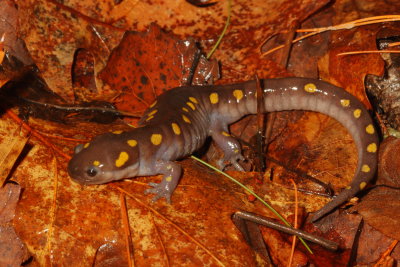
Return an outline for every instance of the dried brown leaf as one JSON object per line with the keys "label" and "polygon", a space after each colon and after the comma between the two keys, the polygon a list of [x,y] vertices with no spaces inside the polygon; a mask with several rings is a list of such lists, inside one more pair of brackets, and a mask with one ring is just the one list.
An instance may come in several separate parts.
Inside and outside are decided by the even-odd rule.
{"label": "dried brown leaf", "polygon": [[5,141],[0,144],[0,187],[3,185],[7,178],[16,161],[23,149],[29,137],[22,134],[21,129],[16,129]]}
{"label": "dried brown leaf", "polygon": [[400,225],[400,216],[399,212],[400,206],[400,196],[398,190],[383,187],[381,188],[376,188],[372,190],[364,197],[359,205],[355,209],[363,216],[365,221],[373,227],[381,232],[386,235],[394,239],[399,240],[400,238],[400,230],[398,226]]}
{"label": "dried brown leaf", "polygon": [[15,232],[14,228],[9,224],[15,215],[15,209],[20,195],[21,189],[19,185],[12,184],[8,184],[0,188],[0,257],[0,266],[21,266],[22,262],[26,261],[29,257],[29,253],[27,249],[24,244]]}
{"label": "dried brown leaf", "polygon": [[[71,69],[76,51],[83,48],[89,51],[93,54],[95,60],[95,64],[94,68],[96,73],[104,68],[112,48],[116,46],[123,34],[123,30],[101,23],[83,15],[75,10],[69,9],[65,6],[55,1],[35,0],[19,1],[18,15],[20,27],[20,35],[25,41],[27,47],[35,63],[41,71],[42,76],[50,88],[56,93],[70,102],[74,100],[73,95]],[[93,93],[101,95],[101,85],[98,85],[97,90]]]}

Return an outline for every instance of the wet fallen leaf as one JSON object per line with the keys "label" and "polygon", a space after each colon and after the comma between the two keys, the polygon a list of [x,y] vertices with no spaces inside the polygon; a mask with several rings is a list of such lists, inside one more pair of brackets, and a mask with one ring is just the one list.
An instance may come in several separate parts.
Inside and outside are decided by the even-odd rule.
{"label": "wet fallen leaf", "polygon": [[29,137],[21,135],[21,130],[17,129],[6,141],[0,145],[0,187],[2,187],[8,176],[17,159],[22,151]]}
{"label": "wet fallen leaf", "polygon": [[[288,264],[288,260],[290,257],[291,245],[289,242],[285,242],[279,234],[275,231],[263,227],[262,232],[265,237],[264,238],[271,254],[274,263],[280,266],[284,266]],[[308,262],[308,259],[306,255],[299,251],[296,251],[293,258],[292,262],[293,266],[306,266]]]}
{"label": "wet fallen leaf", "polygon": [[384,140],[381,144],[379,154],[380,163],[378,167],[378,175],[377,184],[382,184],[395,187],[399,187],[400,185],[400,139],[390,136]]}
{"label": "wet fallen leaf", "polygon": [[[18,1],[18,16],[20,28],[20,35],[25,41],[27,48],[35,63],[39,69],[48,86],[56,93],[71,103],[74,99],[74,93],[72,89],[72,81],[71,70],[77,49],[87,49],[93,54],[95,61],[95,67],[94,68],[96,73],[104,68],[112,48],[117,45],[125,30],[95,20],[85,16],[76,9],[69,9],[62,4],[55,1],[33,1]],[[102,95],[101,86],[98,86],[94,94]]]}
{"label": "wet fallen leaf", "polygon": [[19,185],[9,183],[4,186],[0,188],[0,258],[0,266],[19,266],[30,257],[29,253],[24,243],[17,234],[16,234],[11,222],[15,215],[15,209],[20,196],[21,188]]}
{"label": "wet fallen leaf", "polygon": [[[18,10],[16,5],[14,1],[8,0],[0,0],[0,18],[1,16],[0,25],[0,38],[1,46],[8,54],[8,56],[13,56],[15,57],[24,64],[27,65],[34,64],[28,52],[25,47],[24,42],[18,35]],[[0,56],[0,65],[2,61]]]}
{"label": "wet fallen leaf", "polygon": [[[321,265],[326,266],[341,266],[346,264],[350,254],[350,250],[353,246],[353,242],[357,242],[357,258],[356,260],[358,264],[371,264],[375,262],[379,259],[383,252],[385,252],[393,241],[393,239],[383,233],[368,222],[363,225],[359,239],[360,240],[355,240],[356,230],[362,218],[360,215],[350,214],[343,212],[335,212],[335,216],[326,217],[319,222],[318,225],[319,230],[322,231],[323,235],[341,244],[342,249],[340,256],[336,254],[336,261],[342,262],[334,264],[335,260],[327,261],[316,253],[315,257],[319,258],[315,260]],[[400,254],[400,250],[397,246],[390,255],[397,260]],[[363,213],[361,215],[368,220]],[[313,231],[310,227],[309,232]]]}
{"label": "wet fallen leaf", "polygon": [[[107,85],[114,89],[118,96],[115,100],[119,109],[136,113],[141,113],[153,103],[156,97],[166,90],[176,87],[190,84],[193,77],[191,71],[192,67],[196,72],[196,56],[200,56],[200,51],[193,40],[179,40],[176,35],[164,33],[159,26],[152,25],[147,32],[143,33],[133,32],[126,32],[119,45],[113,52],[106,66],[99,76]],[[197,83],[204,84],[213,80],[213,77],[202,77]],[[211,63],[206,62],[202,69],[208,69],[212,68]]]}
{"label": "wet fallen leaf", "polygon": [[387,188],[383,187],[384,188],[375,188],[368,193],[362,200],[360,204],[355,208],[364,218],[367,223],[384,234],[394,239],[399,240],[400,238],[400,231],[398,227],[400,220],[400,216],[398,212],[400,205],[400,201],[399,190]]}

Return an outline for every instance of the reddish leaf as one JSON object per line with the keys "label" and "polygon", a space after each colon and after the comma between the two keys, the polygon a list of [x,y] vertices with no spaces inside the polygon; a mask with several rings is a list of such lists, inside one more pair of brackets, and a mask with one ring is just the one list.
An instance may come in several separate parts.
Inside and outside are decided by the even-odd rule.
{"label": "reddish leaf", "polygon": [[355,207],[355,208],[364,218],[367,223],[384,234],[394,239],[399,240],[400,238],[400,232],[399,228],[400,222],[400,216],[399,212],[400,206],[400,196],[397,189],[389,189],[384,187],[382,188],[376,188],[370,191],[363,199],[360,204]]}
{"label": "reddish leaf", "polygon": [[380,163],[378,167],[378,177],[377,184],[384,184],[389,186],[398,187],[400,186],[400,139],[390,136],[384,140],[380,147],[379,156]]}
{"label": "reddish leaf", "polygon": [[[112,48],[117,44],[123,33],[123,31],[90,18],[55,1],[35,0],[30,0],[26,1],[19,1],[18,12],[20,27],[20,35],[24,40],[32,58],[39,69],[48,86],[56,93],[68,101],[73,103],[74,95],[72,88],[72,81],[71,70],[76,50],[82,48],[86,49],[92,53],[95,60],[95,68],[96,72],[104,68],[107,59]],[[106,100],[108,96],[102,94],[102,88],[98,88],[94,95]]]}
{"label": "reddish leaf", "polygon": [[[99,75],[110,87],[120,94],[116,100],[118,109],[140,114],[153,102],[156,96],[169,89],[180,86],[190,84],[189,78],[191,69],[193,66],[195,55],[200,53],[193,40],[181,40],[176,36],[172,34],[166,34],[157,26],[153,24],[148,31],[144,33],[136,32],[126,32],[120,44],[113,52],[106,67]],[[203,69],[210,69],[212,66],[206,63]],[[203,84],[207,81],[204,76],[202,80],[196,81]]]}
{"label": "reddish leaf", "polygon": [[[279,266],[284,266],[288,265],[289,260],[291,252],[291,244],[282,239],[281,235],[277,232],[266,227],[262,227],[261,230],[269,250],[269,252],[272,257],[275,264]],[[292,264],[294,266],[305,266],[308,262],[306,255],[301,252],[297,250],[294,254]]]}
{"label": "reddish leaf", "polygon": [[[358,240],[355,240],[356,232],[362,218],[360,215],[350,214],[343,212],[336,212],[331,216],[324,218],[317,223],[318,227],[322,232],[317,233],[320,235],[335,241],[339,243],[342,250],[333,255],[321,257],[317,251],[315,254],[315,260],[318,266],[342,266],[347,264],[350,255],[350,251],[353,246],[353,243],[356,242],[357,251],[356,260],[358,264],[372,265],[372,263],[376,262],[387,249],[393,241],[393,239],[376,229],[374,225],[370,226],[370,218],[377,223],[379,219],[381,225],[385,223],[383,218],[379,214],[378,209],[373,210],[371,213],[366,209],[368,204],[361,209],[372,216],[377,215],[379,216],[375,219],[368,216],[364,217],[364,211],[363,215],[365,223],[361,229],[361,233]],[[400,253],[400,249],[397,247],[391,255],[393,257],[398,260]],[[377,201],[375,203],[375,207],[383,205]],[[311,227],[307,230],[312,233]],[[326,260],[333,256],[333,258],[329,261]],[[387,197],[384,201],[389,201]]]}
{"label": "reddish leaf", "polygon": [[20,195],[21,189],[19,185],[11,184],[6,184],[4,187],[0,188],[0,257],[0,266],[21,266],[22,262],[26,261],[29,257],[29,253],[27,249],[24,244],[15,232],[14,228],[9,224],[15,215],[15,209]]}
{"label": "reddish leaf", "polygon": [[[18,28],[18,14],[17,8],[14,2],[10,0],[0,0],[0,39],[4,38],[4,50],[8,52],[9,56],[13,56],[19,59],[23,64],[27,65],[34,64],[28,53],[25,47],[23,40],[20,39],[17,32]],[[1,65],[2,60],[0,60]]]}

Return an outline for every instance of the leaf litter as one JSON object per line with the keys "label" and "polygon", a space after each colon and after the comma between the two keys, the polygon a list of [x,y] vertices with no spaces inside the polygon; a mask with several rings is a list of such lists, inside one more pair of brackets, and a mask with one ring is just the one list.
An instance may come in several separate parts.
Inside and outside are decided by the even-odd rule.
{"label": "leaf litter", "polygon": [[[182,80],[171,73],[166,76],[165,80],[173,83],[158,87],[163,80],[152,65],[145,65],[144,71],[131,76],[138,81],[121,87],[121,81],[99,74],[110,61],[113,49],[120,45],[126,28],[145,30],[152,20],[177,34],[198,37],[201,41],[201,46],[207,50],[223,28],[226,4],[218,3],[208,9],[191,7],[185,15],[176,11],[186,4],[182,1],[150,5],[146,2],[122,2],[113,9],[101,3],[71,1],[62,5],[55,1],[39,2],[33,9],[31,1],[23,1],[18,4],[20,32],[30,54],[50,88],[65,99],[72,102],[77,88],[73,88],[71,69],[77,49],[84,48],[94,54],[94,71],[95,87],[83,92],[90,99],[99,99],[127,104],[131,99],[142,110],[165,88],[181,85]],[[82,187],[71,182],[65,172],[66,156],[54,163],[54,155],[36,139],[28,141],[33,147],[12,174],[12,180],[17,182],[25,189],[17,209],[18,218],[14,222],[16,231],[34,256],[33,264],[43,264],[52,260],[70,265],[79,264],[92,265],[94,256],[99,266],[112,259],[116,262],[126,264],[127,258],[120,210],[119,193],[111,186]],[[215,175],[188,161],[184,161],[185,174],[170,206],[163,203],[150,203],[149,198],[142,195],[146,182],[157,179],[149,176],[116,184],[146,204],[140,205],[131,199],[127,199],[128,217],[131,225],[135,264],[165,264],[167,256],[170,265],[181,264],[215,265],[219,260],[224,265],[235,263],[248,266],[260,264],[230,223],[222,228],[221,222],[228,222],[233,210],[242,209],[265,213],[256,203],[249,203],[245,194],[231,184],[215,179]],[[258,57],[255,45],[264,37],[283,30],[295,20],[302,21],[324,5],[323,1],[317,4],[306,1],[277,3],[261,1],[250,3],[239,1],[232,6],[232,24],[215,57],[220,59],[223,78],[219,83],[227,83],[252,78],[256,69],[265,77],[285,76],[290,75],[275,65],[272,60]],[[275,146],[270,155],[291,166],[300,166],[303,171],[315,170],[312,176],[331,177],[331,182],[338,188],[352,177],[353,168],[346,163],[356,161],[352,148],[348,148],[350,139],[339,125],[320,115],[300,112],[284,123],[285,114],[279,119],[274,139]],[[364,55],[362,62],[335,58],[338,52],[349,48],[356,49],[373,44],[373,33],[378,26],[361,30],[356,29],[339,38],[336,33],[330,37],[336,41],[319,60],[319,70],[325,80],[344,86],[365,101],[362,83],[353,73],[381,72],[382,65],[378,57]],[[84,123],[77,124],[75,128],[30,118],[31,127],[55,135],[88,139],[96,133],[129,127],[115,123],[107,127]],[[270,196],[270,201],[278,203],[279,185],[270,186],[265,183],[259,190]],[[173,229],[178,225],[186,233],[207,247],[218,260],[217,261],[179,231]],[[156,84],[143,91],[144,105],[139,104],[140,94],[133,93],[144,80],[142,76],[146,77],[149,84]],[[65,153],[70,153],[74,144],[65,140],[52,140]],[[143,11],[154,12],[154,7],[165,7],[158,17],[149,19]],[[291,140],[276,133],[284,131],[285,124],[293,127]],[[3,115],[1,129],[2,136],[7,136],[9,120]],[[152,213],[151,208],[167,217],[175,227]],[[343,0],[320,15],[325,16],[334,9],[340,10]],[[289,198],[278,205],[284,213],[291,214],[283,204],[292,202]],[[279,176],[273,175],[274,183],[288,175],[283,168]],[[120,57],[130,55],[131,48],[128,44],[120,53]],[[130,70],[138,71],[131,66],[119,72],[124,75],[131,75]],[[180,14],[172,20],[165,18],[170,12]],[[375,256],[360,258],[364,262],[375,261]],[[233,129],[242,132],[251,128],[241,128],[240,124]],[[324,163],[315,163],[315,167],[304,166],[322,159]],[[372,10],[363,10],[363,16],[372,14]],[[344,151],[344,155],[338,156],[331,151]],[[311,129],[302,134],[305,123]],[[191,22],[193,13],[200,23]],[[252,179],[242,177],[245,182],[252,184]],[[180,74],[190,63],[175,72]],[[276,174],[280,164],[271,168]],[[160,57],[160,49],[151,52]],[[332,136],[336,147],[331,148]],[[123,97],[131,94],[130,98],[122,101]],[[343,170],[347,179],[337,179],[343,176]],[[28,14],[34,19],[28,22]],[[249,142],[253,135],[247,134]],[[311,211],[318,207],[307,207]],[[147,60],[139,64],[149,64]],[[275,26],[266,28],[266,24]],[[317,138],[321,143],[314,143]],[[284,15],[290,12],[291,17]]]}

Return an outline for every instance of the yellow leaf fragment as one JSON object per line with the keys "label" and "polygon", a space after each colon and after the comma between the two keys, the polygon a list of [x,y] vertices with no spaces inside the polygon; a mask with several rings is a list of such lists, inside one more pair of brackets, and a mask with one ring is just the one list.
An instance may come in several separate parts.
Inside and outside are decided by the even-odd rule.
{"label": "yellow leaf fragment", "polygon": [[5,140],[0,146],[0,187],[2,187],[8,176],[17,159],[21,153],[29,137],[27,137],[22,134],[20,129],[16,129],[12,135]]}

